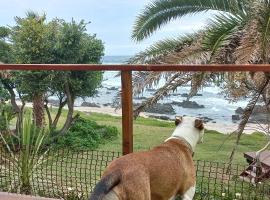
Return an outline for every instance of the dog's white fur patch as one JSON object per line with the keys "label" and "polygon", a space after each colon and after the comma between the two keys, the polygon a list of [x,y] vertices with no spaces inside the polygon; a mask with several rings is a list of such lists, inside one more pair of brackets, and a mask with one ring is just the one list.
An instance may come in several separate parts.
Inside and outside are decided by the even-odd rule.
{"label": "dog's white fur patch", "polygon": [[185,139],[191,146],[192,147],[192,151],[195,152],[195,150],[196,144],[201,143],[203,139],[204,129],[200,130],[199,129],[195,127],[195,122],[196,118],[194,117],[183,117],[182,121],[178,124],[176,128],[172,134],[171,137],[166,140],[167,141],[170,139],[174,138],[174,136],[181,137]]}
{"label": "dog's white fur patch", "polygon": [[182,197],[182,200],[192,200],[195,194],[195,186],[191,187]]}

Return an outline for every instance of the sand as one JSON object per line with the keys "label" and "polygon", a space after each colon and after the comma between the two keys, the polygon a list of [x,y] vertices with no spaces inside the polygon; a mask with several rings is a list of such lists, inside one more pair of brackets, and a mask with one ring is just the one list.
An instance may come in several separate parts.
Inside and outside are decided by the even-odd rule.
{"label": "sand", "polygon": [[[233,124],[226,123],[222,123],[216,122],[218,123],[209,122],[205,124],[205,128],[209,130],[215,130],[224,134],[229,134],[237,130],[238,126],[238,124],[237,123]],[[114,116],[121,116],[122,114],[122,110],[109,107],[99,107],[101,108],[93,107],[75,107],[75,110],[83,112],[89,113],[93,112],[98,113],[108,114]],[[265,130],[267,127],[267,125],[260,125],[252,123],[248,123],[244,131],[245,134],[251,134],[255,132],[263,132],[262,130],[262,126]],[[140,116],[147,118],[148,118],[148,113],[141,113]]]}
{"label": "sand", "polygon": [[[89,114],[90,112],[97,113],[107,114],[113,116],[121,116],[122,114],[122,109],[117,109],[110,107],[103,107],[105,106],[97,107],[83,107],[79,106],[81,107],[74,107],[74,110],[84,112]],[[215,130],[221,133],[225,134],[229,134],[237,130],[238,125],[237,123],[233,124],[229,123],[222,123],[218,122],[214,123],[213,122],[209,122],[205,124],[205,128],[209,130]],[[264,132],[263,129],[267,130],[268,125],[264,124],[265,125],[260,125],[252,123],[248,123],[244,131],[245,134],[251,134],[255,132]],[[147,113],[141,113],[140,116],[147,118],[148,118]],[[32,103],[27,103],[26,106],[28,107],[32,107]],[[64,109],[67,109],[67,107],[64,107]]]}

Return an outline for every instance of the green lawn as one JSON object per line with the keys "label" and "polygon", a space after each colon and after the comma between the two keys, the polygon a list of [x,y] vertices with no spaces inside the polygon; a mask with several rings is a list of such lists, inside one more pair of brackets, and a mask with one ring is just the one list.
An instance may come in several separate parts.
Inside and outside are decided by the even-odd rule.
{"label": "green lawn", "polygon": [[[150,148],[163,142],[166,138],[170,136],[174,129],[174,123],[170,122],[144,118],[139,118],[134,121],[134,151],[146,150]],[[231,136],[225,135],[215,131],[206,130],[204,138],[204,143],[197,146],[195,155],[195,159],[198,160],[220,161],[224,162],[228,161],[229,156],[234,145],[236,140],[236,136]],[[263,147],[266,143],[266,137],[260,133],[256,133],[251,135],[243,135],[235,157],[235,163],[241,163],[246,164],[245,160],[243,157],[243,153],[249,151],[256,151]],[[121,117],[116,117],[108,115],[103,114],[93,113],[89,114],[81,113],[81,116],[91,119],[101,124],[113,125],[117,127],[121,134]],[[99,146],[98,150],[115,151],[121,151],[121,135],[115,140]]]}

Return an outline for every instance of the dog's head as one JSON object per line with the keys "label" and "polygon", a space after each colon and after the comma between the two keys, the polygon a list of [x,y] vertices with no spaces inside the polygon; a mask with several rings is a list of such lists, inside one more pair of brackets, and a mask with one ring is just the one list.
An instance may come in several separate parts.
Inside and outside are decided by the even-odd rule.
{"label": "dog's head", "polygon": [[176,117],[175,120],[175,124],[177,127],[173,134],[173,136],[186,137],[187,137],[197,143],[201,143],[203,142],[204,130],[204,125],[203,120],[193,117]]}

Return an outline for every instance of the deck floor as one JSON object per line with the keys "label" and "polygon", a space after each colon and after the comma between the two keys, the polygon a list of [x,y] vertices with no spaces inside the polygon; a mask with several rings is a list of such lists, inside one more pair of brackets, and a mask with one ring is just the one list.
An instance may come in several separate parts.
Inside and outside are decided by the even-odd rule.
{"label": "deck floor", "polygon": [[0,192],[0,200],[57,200],[55,199],[48,198],[38,197],[28,196],[24,195],[12,194],[8,193]]}

